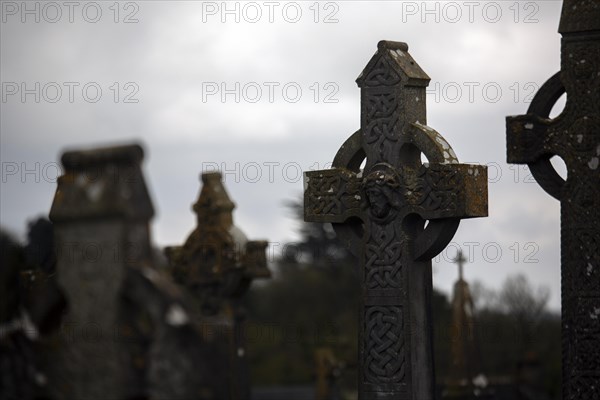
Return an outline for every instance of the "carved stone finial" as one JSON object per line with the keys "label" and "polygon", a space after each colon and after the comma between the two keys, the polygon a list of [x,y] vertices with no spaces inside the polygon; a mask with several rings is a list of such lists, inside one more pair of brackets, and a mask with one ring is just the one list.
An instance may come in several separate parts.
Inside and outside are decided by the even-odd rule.
{"label": "carved stone finial", "polygon": [[230,198],[222,182],[222,177],[220,172],[210,172],[201,174],[201,179],[203,184],[201,192],[197,201],[193,206],[193,210],[197,215],[198,226],[209,226],[213,229],[218,226],[224,229],[229,229],[233,224],[232,214],[235,207],[235,203]]}

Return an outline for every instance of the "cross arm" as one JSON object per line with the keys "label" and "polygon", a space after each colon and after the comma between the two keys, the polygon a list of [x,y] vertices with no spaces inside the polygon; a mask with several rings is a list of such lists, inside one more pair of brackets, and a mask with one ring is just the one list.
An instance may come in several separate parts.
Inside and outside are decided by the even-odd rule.
{"label": "cross arm", "polygon": [[[527,164],[533,176],[543,189],[556,199],[562,199],[565,180],[556,172],[549,159],[554,155],[560,155],[564,160],[568,153],[568,139],[565,134],[569,129],[569,118],[565,111],[554,119],[550,119],[550,114],[557,101],[566,91],[562,81],[562,73],[558,72],[546,81],[540,88],[532,100],[526,115],[513,117],[507,117],[507,159],[509,163],[522,164]],[[581,141],[579,137],[571,138],[571,144],[574,140]]]}
{"label": "cross arm", "polygon": [[305,172],[304,181],[305,190],[304,199],[304,205],[305,221],[310,222],[318,222],[341,223],[352,217],[360,217],[361,213],[362,196],[361,191],[361,181],[357,174],[344,168],[334,168],[334,169]]}
{"label": "cross arm", "polygon": [[560,153],[560,144],[554,129],[551,130],[552,120],[532,114],[507,117],[507,160],[509,163],[522,164],[530,164],[553,155]]}
{"label": "cross arm", "polygon": [[425,219],[456,218],[465,218],[484,217],[488,215],[487,204],[487,170],[485,166],[466,164],[425,164],[412,174],[406,176],[413,176],[413,180],[408,178],[403,189],[405,200],[406,213],[416,213]]}
{"label": "cross arm", "polygon": [[550,118],[550,114],[557,101],[566,91],[561,78],[561,72],[558,72],[548,79],[540,88],[532,100],[526,115],[510,116],[506,117],[507,135],[507,159],[509,163],[522,164],[531,164],[548,159],[554,155],[560,155],[564,148],[564,144],[558,133],[568,120],[563,113],[554,119]]}

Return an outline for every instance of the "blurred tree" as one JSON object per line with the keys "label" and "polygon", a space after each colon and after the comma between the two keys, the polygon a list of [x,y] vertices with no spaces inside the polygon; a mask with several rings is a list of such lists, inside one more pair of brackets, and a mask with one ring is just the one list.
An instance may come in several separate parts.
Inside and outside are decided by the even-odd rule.
{"label": "blurred tree", "polygon": [[496,292],[486,287],[481,281],[475,280],[470,284],[471,296],[473,301],[474,309],[480,311],[490,309],[495,307],[498,301]]}
{"label": "blurred tree", "polygon": [[481,308],[476,309],[480,335],[481,350],[485,369],[493,380],[509,380],[518,383],[522,378],[523,373],[536,376],[534,385],[544,398],[560,399],[561,360],[560,329],[560,315],[550,312],[547,307],[550,292],[545,286],[534,287],[523,274],[508,276],[498,292],[492,290],[479,283],[475,292]]}
{"label": "blurred tree", "polygon": [[[285,244],[282,256],[274,262],[275,278],[263,285],[252,287],[247,299],[248,319],[247,337],[254,384],[263,385],[309,384],[314,381],[315,351],[319,348],[331,348],[337,358],[353,364],[357,358],[358,312],[360,286],[356,260],[336,240],[334,231],[330,225],[301,222],[299,231],[301,237],[298,242]],[[302,202],[288,202],[286,205],[296,220],[302,221]]]}
{"label": "blurred tree", "polygon": [[27,243],[25,247],[25,253],[27,264],[33,268],[38,268],[49,274],[53,273],[55,269],[56,259],[56,251],[54,243],[54,235],[52,223],[46,217],[39,217],[28,223]]}
{"label": "blurred tree", "polygon": [[0,398],[9,400],[16,399],[27,400],[33,398],[33,364],[32,343],[30,339],[25,333],[26,328],[20,286],[20,273],[25,267],[25,256],[23,248],[12,236],[0,229],[0,291],[1,295],[0,302]]}
{"label": "blurred tree", "polygon": [[23,248],[10,234],[0,229],[0,285],[2,296],[0,303],[0,324],[6,323],[18,317],[20,313],[19,273],[25,264],[25,256]]}
{"label": "blurred tree", "polygon": [[[299,242],[287,245],[288,249],[293,249],[294,251],[288,251],[283,255],[290,261],[301,262],[315,266],[320,266],[327,267],[342,262],[349,262],[356,271],[359,265],[345,247],[340,244],[336,237],[335,232],[331,224],[308,222],[303,222],[304,216],[303,203],[300,201],[289,201],[284,204],[291,212],[292,217],[300,222],[299,231],[301,238]],[[296,258],[291,260],[288,258]]]}
{"label": "blurred tree", "polygon": [[[546,308],[550,294],[549,289],[542,286],[534,288],[523,274],[513,276],[509,276],[505,281],[498,296],[499,308],[511,317],[514,321],[515,327],[520,330],[520,335],[523,341],[522,345],[525,347],[532,343],[538,331],[541,320],[546,313]],[[522,352],[526,351],[526,348],[521,348]]]}

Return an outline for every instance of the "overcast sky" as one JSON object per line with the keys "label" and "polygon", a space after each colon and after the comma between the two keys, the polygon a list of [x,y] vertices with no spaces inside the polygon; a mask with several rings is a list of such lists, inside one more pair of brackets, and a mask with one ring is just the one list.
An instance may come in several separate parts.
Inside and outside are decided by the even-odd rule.
{"label": "overcast sky", "polygon": [[427,99],[428,123],[449,141],[461,161],[489,165],[489,218],[463,221],[450,247],[434,260],[434,284],[448,293],[458,273],[450,261],[459,245],[470,258],[465,275],[497,289],[507,275],[522,272],[535,284],[548,286],[552,291],[550,303],[555,310],[560,307],[560,272],[559,204],[534,183],[526,168],[505,164],[505,116],[525,113],[534,91],[560,67],[560,36],[557,32],[561,1],[374,2],[350,1],[320,2],[217,2],[184,1],[14,2],[2,0],[1,43],[1,143],[2,183],[0,210],[1,226],[23,238],[28,219],[48,213],[54,193],[62,150],[133,141],[141,142],[146,150],[144,172],[157,213],[152,227],[155,244],[162,246],[182,243],[196,224],[190,207],[200,191],[199,173],[217,167],[224,170],[226,185],[237,206],[234,221],[250,238],[271,240],[271,254],[279,254],[284,242],[296,240],[296,224],[283,202],[301,198],[303,170],[326,168],[343,141],[360,126],[360,94],[355,81],[382,39],[408,42],[411,55],[432,78]]}

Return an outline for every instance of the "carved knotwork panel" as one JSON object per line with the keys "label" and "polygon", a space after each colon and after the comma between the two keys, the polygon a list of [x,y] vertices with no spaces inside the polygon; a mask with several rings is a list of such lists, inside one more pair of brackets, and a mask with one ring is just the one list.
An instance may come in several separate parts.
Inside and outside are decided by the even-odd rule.
{"label": "carved knotwork panel", "polygon": [[402,269],[401,258],[404,246],[405,239],[395,230],[393,224],[385,225],[372,224],[371,231],[367,240],[365,252],[365,284],[368,289],[386,289],[391,288],[398,289],[402,287]]}
{"label": "carved knotwork panel", "polygon": [[370,145],[376,142],[389,140],[394,142],[398,140],[398,133],[402,126],[402,122],[399,116],[399,103],[402,99],[397,95],[397,91],[392,88],[386,89],[368,90],[366,97],[366,117],[368,121],[364,137],[366,142]]}
{"label": "carved knotwork panel", "polygon": [[437,212],[447,213],[456,211],[459,193],[462,188],[462,179],[457,169],[450,166],[439,164],[432,164],[419,170],[414,187],[407,188],[409,198],[411,198],[416,212],[431,214]]}
{"label": "carved knotwork panel", "polygon": [[401,93],[396,87],[390,86],[373,88],[365,88],[363,96],[363,142],[368,146],[366,151],[369,160],[374,161],[391,161],[398,157],[399,142],[399,138],[406,122],[401,113],[403,107]]}
{"label": "carved knotwork panel", "polygon": [[326,170],[307,172],[305,175],[305,197],[304,201],[305,219],[318,222],[343,222],[349,216],[356,215],[360,213],[362,198],[360,187],[360,182],[352,172],[341,169]]}
{"label": "carved knotwork panel", "polygon": [[391,86],[397,85],[401,82],[401,78],[398,74],[384,57],[379,57],[371,68],[366,75],[364,81],[364,85],[368,87]]}
{"label": "carved knotwork panel", "polygon": [[364,344],[366,356],[364,370],[364,381],[371,384],[392,383],[401,383],[405,381],[406,373],[406,358],[404,338],[402,334],[404,321],[403,310],[398,306],[366,306],[364,323],[367,334]]}

